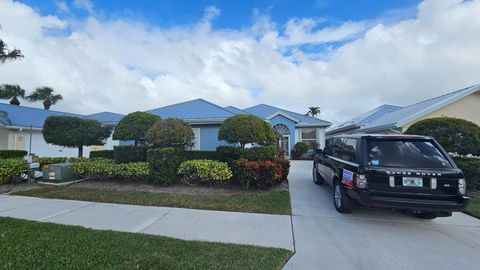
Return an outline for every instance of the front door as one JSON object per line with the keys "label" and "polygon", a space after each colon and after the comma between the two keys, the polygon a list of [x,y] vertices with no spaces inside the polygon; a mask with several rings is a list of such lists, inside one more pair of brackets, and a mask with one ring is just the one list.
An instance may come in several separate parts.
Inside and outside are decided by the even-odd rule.
{"label": "front door", "polygon": [[289,147],[290,136],[288,135],[283,135],[285,136],[280,136],[278,139],[278,146],[282,149],[284,153],[284,157],[288,159],[290,158],[290,145]]}

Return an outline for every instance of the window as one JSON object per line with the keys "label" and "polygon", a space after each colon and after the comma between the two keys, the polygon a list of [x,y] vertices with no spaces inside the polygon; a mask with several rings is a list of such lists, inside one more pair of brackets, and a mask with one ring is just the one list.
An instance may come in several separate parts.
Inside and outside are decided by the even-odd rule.
{"label": "window", "polygon": [[324,154],[327,155],[333,155],[333,139],[328,139],[327,138],[326,143],[324,150]]}
{"label": "window", "polygon": [[343,142],[341,149],[339,149],[338,157],[343,160],[353,162],[357,162],[356,156],[357,140],[355,139],[344,139]]}
{"label": "window", "polygon": [[335,138],[333,141],[333,156],[338,158],[342,158],[342,150],[344,143],[344,139],[339,138]]}
{"label": "window", "polygon": [[367,140],[368,152],[368,165],[374,166],[387,167],[416,168],[451,168],[451,164],[436,146],[430,141],[406,140]]}
{"label": "window", "polygon": [[302,142],[306,143],[309,147],[311,149],[316,149],[318,146],[318,144],[316,140],[316,128],[302,128],[301,130],[301,134]]}

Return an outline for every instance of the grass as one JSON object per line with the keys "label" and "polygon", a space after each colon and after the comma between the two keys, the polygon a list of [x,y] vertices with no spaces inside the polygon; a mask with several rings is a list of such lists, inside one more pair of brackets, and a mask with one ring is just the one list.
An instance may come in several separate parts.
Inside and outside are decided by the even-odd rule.
{"label": "grass", "polygon": [[290,198],[288,191],[276,191],[239,194],[223,196],[205,196],[167,193],[135,192],[124,192],[87,188],[62,187],[50,187],[14,192],[13,195],[17,195],[48,198],[65,199],[89,201],[154,206],[179,207],[186,208],[216,210],[257,213],[279,214],[283,214],[287,215],[291,214]]}
{"label": "grass", "polygon": [[243,245],[178,240],[166,237],[121,232],[93,230],[80,227],[30,221],[8,218],[0,218],[0,269],[136,269],[280,269],[292,253],[282,249],[258,247]]}
{"label": "grass", "polygon": [[471,199],[466,209],[465,210],[466,213],[475,217],[480,218],[480,196],[471,194]]}

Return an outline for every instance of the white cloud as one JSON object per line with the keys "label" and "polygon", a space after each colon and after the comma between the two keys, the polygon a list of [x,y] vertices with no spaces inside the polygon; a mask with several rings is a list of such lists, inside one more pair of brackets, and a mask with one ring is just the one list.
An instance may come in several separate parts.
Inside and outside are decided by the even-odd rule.
{"label": "white cloud", "polygon": [[89,0],[74,0],[73,2],[73,6],[79,9],[82,9],[88,11],[90,13],[94,12],[93,11],[93,5],[91,1]]}
{"label": "white cloud", "polygon": [[70,11],[68,5],[63,1],[58,1],[57,3],[56,1],[57,10],[61,13],[69,13]]}
{"label": "white cloud", "polygon": [[[419,5],[416,18],[387,24],[378,24],[368,27],[364,22],[348,22],[335,27],[323,27],[318,19],[300,18],[291,20],[284,26],[278,26],[265,15],[256,14],[253,26],[240,30],[211,30],[210,21],[221,12],[215,8],[207,8],[203,19],[196,24],[169,28],[148,25],[130,20],[101,21],[91,16],[76,27],[73,33],[63,36],[51,36],[44,30],[48,27],[65,28],[67,23],[53,16],[42,16],[28,6],[7,0],[0,0],[0,22],[3,28],[0,36],[12,47],[19,47],[25,55],[24,59],[0,66],[0,83],[17,83],[28,89],[43,85],[53,86],[66,100],[56,105],[56,109],[87,113],[107,110],[125,113],[136,110],[144,110],[200,97],[222,105],[247,106],[262,102],[302,112],[309,106],[321,106],[322,117],[332,121],[339,121],[383,103],[403,105],[470,85],[479,83],[480,64],[480,1],[434,0],[426,1]],[[344,39],[345,45],[320,52],[303,52],[298,46],[304,44],[327,44]]]}

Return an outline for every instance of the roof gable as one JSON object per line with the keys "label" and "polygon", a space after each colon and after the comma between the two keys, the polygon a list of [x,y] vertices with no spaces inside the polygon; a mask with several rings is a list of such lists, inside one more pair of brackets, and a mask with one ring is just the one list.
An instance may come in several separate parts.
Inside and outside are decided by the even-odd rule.
{"label": "roof gable", "polygon": [[235,115],[235,114],[219,106],[205,100],[201,99],[197,99],[188,101],[154,109],[146,111],[159,116],[162,118],[178,118],[186,120],[201,120],[216,119],[221,120]]}
{"label": "roof gable", "polygon": [[411,122],[439,109],[459,100],[480,90],[480,85],[473,86],[442,95],[413,104],[394,111],[384,115],[375,121],[367,125],[359,131],[372,131],[387,128],[399,127]]}
{"label": "roof gable", "polygon": [[297,124],[302,125],[309,125],[328,126],[332,124],[327,121],[297,113],[291,111],[285,110],[272,106],[264,104],[260,104],[255,106],[244,109],[244,111],[258,116],[264,119],[267,119],[273,115],[279,112],[292,118],[296,120]]}

